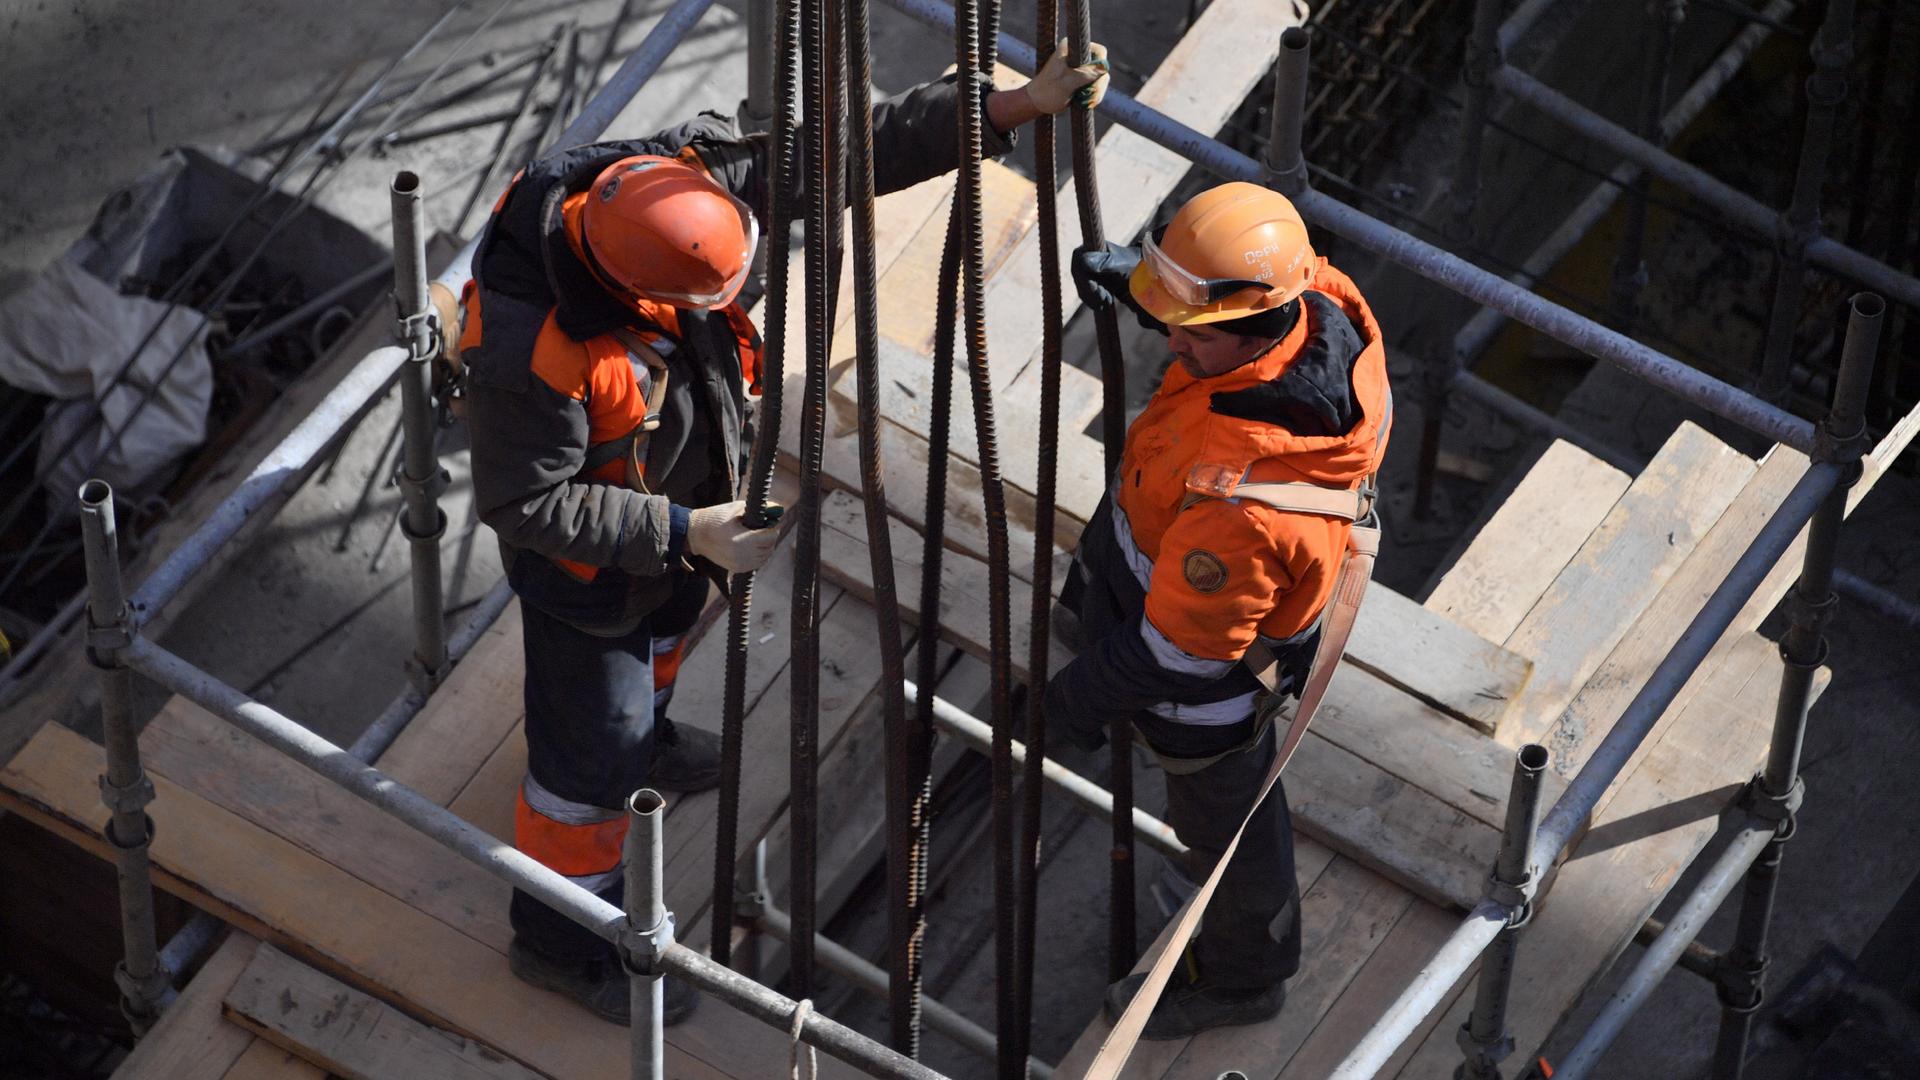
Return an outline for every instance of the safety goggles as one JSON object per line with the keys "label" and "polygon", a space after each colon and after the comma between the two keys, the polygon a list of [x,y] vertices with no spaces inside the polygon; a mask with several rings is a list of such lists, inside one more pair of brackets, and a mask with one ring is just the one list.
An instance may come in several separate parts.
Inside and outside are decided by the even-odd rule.
{"label": "safety goggles", "polygon": [[1192,274],[1163,252],[1149,235],[1143,239],[1144,260],[1155,280],[1166,293],[1181,303],[1196,308],[1214,304],[1236,293],[1249,288],[1270,289],[1269,284],[1256,280],[1232,278],[1205,278]]}

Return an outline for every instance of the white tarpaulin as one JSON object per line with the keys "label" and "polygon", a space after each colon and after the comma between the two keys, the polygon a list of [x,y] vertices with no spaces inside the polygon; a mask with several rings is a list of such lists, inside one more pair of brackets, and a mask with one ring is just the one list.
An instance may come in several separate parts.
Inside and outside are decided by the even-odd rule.
{"label": "white tarpaulin", "polygon": [[[214,382],[198,311],[122,294],[81,268],[70,255],[54,262],[25,288],[0,301],[0,382],[55,398],[41,441],[37,471],[57,515],[73,505],[72,492],[89,476],[106,479],[122,494],[133,495],[149,481],[163,479],[165,469],[204,439]],[[119,374],[144,339],[147,343],[130,369]]]}

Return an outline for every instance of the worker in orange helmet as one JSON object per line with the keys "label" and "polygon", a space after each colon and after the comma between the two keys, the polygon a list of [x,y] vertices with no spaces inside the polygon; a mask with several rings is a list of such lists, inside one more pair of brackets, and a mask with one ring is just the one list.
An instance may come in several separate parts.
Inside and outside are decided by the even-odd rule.
{"label": "worker in orange helmet", "polygon": [[[1253,1023],[1278,1013],[1300,958],[1300,915],[1288,810],[1279,787],[1256,809],[1251,805],[1277,754],[1273,719],[1298,692],[1318,643],[1318,623],[1344,559],[1351,517],[1285,510],[1235,493],[1240,484],[1301,483],[1342,490],[1369,489],[1385,448],[1391,406],[1381,330],[1353,282],[1314,253],[1305,225],[1287,197],[1257,185],[1231,182],[1199,194],[1136,250],[1112,245],[1075,256],[1074,281],[1090,306],[1125,298],[1143,323],[1166,332],[1173,360],[1150,402],[1129,428],[1119,470],[1082,539],[1061,598],[1077,654],[1046,686],[1046,713],[1071,740],[1089,750],[1103,744],[1111,717],[1123,716],[1165,772],[1169,822],[1191,852],[1175,883],[1204,880],[1250,810],[1253,816],[1192,946],[1152,1012],[1143,1037],[1168,1040],[1222,1025]],[[1111,986],[1105,1004],[1117,1019],[1144,980],[1136,975]],[[1276,689],[1268,692],[1254,673],[1270,663]]]}
{"label": "worker in orange helmet", "polygon": [[[516,803],[515,846],[545,865],[619,904],[625,798],[643,786],[684,793],[714,787],[720,771],[717,735],[666,719],[686,635],[708,599],[710,582],[763,565],[776,543],[772,523],[748,522],[740,493],[747,394],[758,392],[760,341],[738,297],[750,272],[771,177],[767,139],[711,112],[647,138],[571,148],[530,164],[499,200],[475,254],[473,282],[447,321],[458,321],[477,513],[497,534],[524,628],[527,769]],[[1018,126],[1075,102],[1091,108],[1106,87],[1105,62],[1069,67],[1063,46],[1030,83],[1005,91],[943,79],[873,107],[877,190],[895,191],[956,167],[958,94],[983,97],[986,153],[1004,154]],[[628,979],[611,945],[518,891],[512,899],[510,967],[524,980],[572,997],[608,1020],[628,1022]],[[687,1016],[696,1001],[692,988],[667,980],[666,1022]]]}

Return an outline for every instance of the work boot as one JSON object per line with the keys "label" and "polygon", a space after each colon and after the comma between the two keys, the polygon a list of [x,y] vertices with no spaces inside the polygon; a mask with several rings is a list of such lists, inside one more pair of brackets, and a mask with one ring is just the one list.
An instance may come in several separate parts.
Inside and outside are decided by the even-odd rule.
{"label": "work boot", "polygon": [[[1191,980],[1175,971],[1149,1017],[1140,1038],[1157,1041],[1184,1038],[1212,1028],[1257,1023],[1279,1014],[1286,997],[1284,980],[1262,989],[1233,989],[1211,986],[1205,979]],[[1104,1001],[1108,1020],[1116,1023],[1147,978],[1144,973],[1130,975],[1110,986]]]}
{"label": "work boot", "polygon": [[[517,936],[510,943],[508,957],[510,969],[515,976],[530,985],[568,997],[607,1021],[625,1026],[630,1024],[630,977],[617,961],[595,960],[583,964],[562,962],[547,958]],[[694,989],[672,978],[664,978],[663,1023],[672,1026],[689,1017],[695,1010],[700,996]]]}
{"label": "work boot", "polygon": [[648,785],[658,790],[680,793],[695,793],[716,787],[720,779],[719,735],[697,728],[681,728],[662,715],[656,721],[654,736],[654,756],[648,779]]}

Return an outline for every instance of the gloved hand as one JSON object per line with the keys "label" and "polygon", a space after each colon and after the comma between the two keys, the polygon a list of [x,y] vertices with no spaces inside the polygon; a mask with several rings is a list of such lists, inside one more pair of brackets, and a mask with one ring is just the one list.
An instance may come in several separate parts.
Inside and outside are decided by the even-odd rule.
{"label": "gloved hand", "polygon": [[745,501],[734,502],[695,509],[689,513],[686,540],[687,553],[705,558],[728,572],[737,573],[760,569],[771,555],[780,533],[776,526],[778,515],[769,511],[770,525],[760,529],[749,529],[744,519]]}
{"label": "gloved hand", "polygon": [[1117,302],[1113,289],[1125,288],[1127,280],[1142,258],[1139,249],[1125,246],[1109,241],[1101,249],[1077,249],[1070,260],[1070,272],[1077,291],[1088,307],[1111,307]]}
{"label": "gloved hand", "polygon": [[1043,701],[1050,729],[1063,735],[1068,742],[1085,751],[1096,751],[1107,743],[1107,724],[1097,716],[1089,716],[1073,706],[1066,691],[1064,680],[1057,676],[1048,682]]}
{"label": "gloved hand", "polygon": [[1055,52],[1024,89],[1033,107],[1044,115],[1059,114],[1070,102],[1089,109],[1096,107],[1103,98],[1109,83],[1106,46],[1096,42],[1089,42],[1090,63],[1080,67],[1070,67],[1067,58],[1068,41],[1062,37]]}

